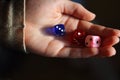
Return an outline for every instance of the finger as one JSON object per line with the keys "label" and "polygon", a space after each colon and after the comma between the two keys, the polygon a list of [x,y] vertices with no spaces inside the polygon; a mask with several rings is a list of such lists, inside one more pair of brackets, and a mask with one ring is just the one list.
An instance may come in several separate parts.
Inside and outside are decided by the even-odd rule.
{"label": "finger", "polygon": [[119,38],[116,36],[111,36],[105,39],[104,40],[102,43],[101,47],[102,45],[102,47],[107,46],[113,46],[119,42]]}
{"label": "finger", "polygon": [[80,21],[78,26],[80,26],[78,28],[84,31],[88,34],[98,35],[104,37],[116,36],[120,37],[120,30],[111,28],[109,28],[99,25],[93,24],[89,22],[81,20],[82,21]]}
{"label": "finger", "polygon": [[79,19],[75,18],[76,17],[71,17],[67,15],[63,15],[62,19],[60,23],[64,24],[65,26],[65,30],[67,33],[72,32],[77,29],[78,23],[79,23]]}
{"label": "finger", "polygon": [[76,48],[64,47],[66,48],[62,48],[56,56],[56,57],[60,57],[73,58],[86,58],[94,56],[98,54],[99,50],[96,48]]}
{"label": "finger", "polygon": [[103,57],[110,57],[115,55],[116,53],[116,52],[115,48],[110,46],[105,46],[107,47],[102,47],[98,50],[100,51],[98,55],[96,56]]}
{"label": "finger", "polygon": [[78,18],[81,19],[89,21],[93,20],[95,18],[95,14],[94,14],[83,7],[81,4],[70,1],[64,1],[64,3],[61,8],[61,12],[65,14],[73,16]]}

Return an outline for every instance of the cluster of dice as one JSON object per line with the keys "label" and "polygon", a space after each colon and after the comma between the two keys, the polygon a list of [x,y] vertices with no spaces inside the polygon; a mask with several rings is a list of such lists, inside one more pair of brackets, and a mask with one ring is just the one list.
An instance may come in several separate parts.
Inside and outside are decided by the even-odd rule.
{"label": "cluster of dice", "polygon": [[[82,47],[82,46],[91,47],[100,47],[101,43],[101,39],[100,36],[94,35],[86,35],[85,32],[82,31],[78,29],[76,30],[75,30],[72,36],[71,41],[72,44],[75,45]],[[55,25],[52,30],[53,30],[53,33],[57,36],[64,36],[65,34],[65,29],[63,24],[57,24],[59,25]]]}
{"label": "cluster of dice", "polygon": [[71,39],[71,43],[73,43],[75,45],[82,47],[84,46],[89,47],[100,47],[101,43],[101,39],[100,36],[94,35],[86,35],[85,32],[84,32],[79,29],[75,30]]}

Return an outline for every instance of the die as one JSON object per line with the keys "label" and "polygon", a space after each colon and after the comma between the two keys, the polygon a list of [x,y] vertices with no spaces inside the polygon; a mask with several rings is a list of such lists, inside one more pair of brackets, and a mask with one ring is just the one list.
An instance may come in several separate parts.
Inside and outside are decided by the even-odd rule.
{"label": "die", "polygon": [[72,36],[71,41],[71,42],[73,46],[82,47],[84,46],[85,36],[86,36],[85,32],[84,32],[79,29],[78,29],[76,30],[75,30]]}
{"label": "die", "polygon": [[56,25],[52,28],[53,32],[56,36],[64,36],[65,34],[65,28],[63,24],[58,24]]}
{"label": "die", "polygon": [[92,35],[87,35],[85,39],[85,43],[86,47],[92,47],[90,48],[94,47],[92,48],[97,47],[95,48],[100,47],[101,43],[101,39],[100,36]]}

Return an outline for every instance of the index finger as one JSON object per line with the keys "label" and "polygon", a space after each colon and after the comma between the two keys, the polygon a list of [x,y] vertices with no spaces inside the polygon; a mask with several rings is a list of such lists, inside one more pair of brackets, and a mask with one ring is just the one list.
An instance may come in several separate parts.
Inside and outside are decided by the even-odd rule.
{"label": "index finger", "polygon": [[94,19],[95,18],[95,14],[91,12],[84,8],[81,4],[74,2],[67,0],[69,1],[64,1],[64,2],[61,7],[61,12],[65,14],[73,16],[79,19],[90,21]]}

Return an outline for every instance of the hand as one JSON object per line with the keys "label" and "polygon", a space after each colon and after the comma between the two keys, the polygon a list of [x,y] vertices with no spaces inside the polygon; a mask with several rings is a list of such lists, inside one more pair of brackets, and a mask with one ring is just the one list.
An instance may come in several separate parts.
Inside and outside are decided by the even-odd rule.
{"label": "hand", "polygon": [[[26,18],[25,23],[26,21],[25,34],[25,41],[27,49],[32,52],[41,55],[51,57],[58,57],[77,58],[86,58],[99,55],[107,57],[115,55],[116,51],[114,47],[111,47],[114,45],[119,42],[120,32],[119,30],[108,28],[98,25],[93,24],[87,21],[90,21],[94,19],[95,18],[95,14],[92,13],[87,10],[81,5],[77,3],[67,0],[27,0],[26,7]],[[56,37],[44,34],[43,28],[50,27],[48,26],[53,26],[57,24],[61,24],[61,23],[65,25],[65,28],[67,33],[72,32],[78,28],[84,31],[89,34],[93,34],[100,35],[102,38],[103,42],[101,47],[99,48],[74,48],[66,46],[67,44],[63,41],[56,38]]]}

